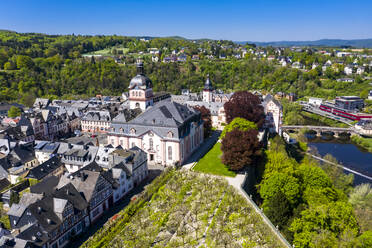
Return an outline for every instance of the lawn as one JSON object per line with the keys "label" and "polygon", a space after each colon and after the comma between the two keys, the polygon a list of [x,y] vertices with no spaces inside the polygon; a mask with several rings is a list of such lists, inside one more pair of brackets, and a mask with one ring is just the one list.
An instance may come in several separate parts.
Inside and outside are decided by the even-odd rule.
{"label": "lawn", "polygon": [[111,48],[107,48],[100,50],[85,54],[86,55],[99,55],[108,56],[113,55],[112,53],[112,49],[115,48],[118,52],[120,49],[124,53],[119,55],[123,55],[129,52],[129,48],[118,47],[109,47]]}
{"label": "lawn", "polygon": [[236,173],[227,169],[229,168],[221,162],[222,150],[221,152],[220,146],[221,148],[221,143],[217,142],[209,152],[201,159],[198,162],[193,169],[194,171],[212,174],[216,175],[225,176],[235,177]]}
{"label": "lawn", "polygon": [[[236,247],[283,247],[280,242],[261,218],[243,196],[238,193],[224,178],[211,176],[207,174],[197,173],[189,171],[177,171],[173,170],[156,182],[148,187],[143,195],[147,195],[147,200],[140,199],[130,206],[131,210],[127,211],[128,207],[120,212],[114,220],[110,220],[96,234],[92,236],[81,247],[86,248],[146,247],[158,248],[163,247]],[[152,193],[147,192],[151,188]]]}

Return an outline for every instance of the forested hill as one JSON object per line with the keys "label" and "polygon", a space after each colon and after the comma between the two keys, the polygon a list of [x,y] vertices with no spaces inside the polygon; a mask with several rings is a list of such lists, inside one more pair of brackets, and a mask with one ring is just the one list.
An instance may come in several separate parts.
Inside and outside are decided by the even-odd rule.
{"label": "forested hill", "polygon": [[344,47],[367,48],[372,48],[372,39],[355,39],[351,40],[335,39],[320,39],[322,40],[308,41],[284,41],[262,42],[246,41],[236,42],[239,44],[253,43],[257,45],[258,46],[268,46],[280,47],[303,46],[310,46],[333,47]]}
{"label": "forested hill", "polygon": [[[207,74],[209,74],[215,88],[226,92],[242,90],[260,90],[274,93],[278,92],[295,93],[300,97],[307,96],[315,96],[329,98],[333,98],[338,95],[357,95],[362,94],[366,97],[370,88],[370,79],[366,80],[360,75],[356,75],[353,82],[337,82],[337,78],[344,77],[343,68],[336,70],[328,70],[323,74],[321,66],[311,70],[312,63],[324,64],[330,57],[318,53],[298,52],[287,49],[282,50],[282,56],[287,56],[306,65],[308,71],[279,66],[273,62],[263,59],[258,59],[252,54],[248,54],[243,58],[237,59],[234,55],[241,47],[231,41],[216,41],[212,40],[195,42],[181,39],[163,38],[155,38],[148,41],[142,41],[137,38],[112,35],[112,36],[50,35],[30,33],[26,34],[6,31],[1,31],[0,36],[0,101],[18,102],[27,105],[32,105],[36,97],[47,97],[51,99],[59,98],[88,97],[98,94],[109,95],[118,95],[127,90],[130,79],[135,75],[136,71],[134,63],[137,55],[142,56],[145,64],[145,73],[153,81],[155,91],[165,91],[176,94],[181,93],[181,89],[191,89],[194,93],[202,90]],[[168,56],[175,50],[187,56],[187,60],[183,62],[165,63],[161,62],[153,63],[151,54],[143,55],[150,48],[161,48],[161,56]],[[123,59],[125,63],[119,63],[109,56],[103,59],[93,59],[82,55],[102,49],[114,49],[114,47],[128,50]],[[266,48],[268,55],[276,54],[273,47]],[[343,63],[348,64],[353,62],[353,58],[345,57]],[[196,60],[191,59],[194,54],[199,54],[200,59]],[[218,59],[222,54],[229,57],[225,59]],[[369,62],[361,58],[360,64]],[[251,49],[248,45],[244,49]]]}

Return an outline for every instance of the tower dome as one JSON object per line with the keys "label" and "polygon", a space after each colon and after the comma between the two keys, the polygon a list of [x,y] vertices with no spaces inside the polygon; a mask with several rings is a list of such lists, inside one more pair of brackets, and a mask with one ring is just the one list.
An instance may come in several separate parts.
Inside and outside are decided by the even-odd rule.
{"label": "tower dome", "polygon": [[208,91],[212,91],[213,89],[212,83],[211,82],[209,78],[209,74],[208,73],[206,81],[204,85],[204,90]]}
{"label": "tower dome", "polygon": [[131,79],[128,89],[148,89],[153,87],[152,81],[144,74],[144,70],[143,63],[142,61],[137,61],[137,75]]}

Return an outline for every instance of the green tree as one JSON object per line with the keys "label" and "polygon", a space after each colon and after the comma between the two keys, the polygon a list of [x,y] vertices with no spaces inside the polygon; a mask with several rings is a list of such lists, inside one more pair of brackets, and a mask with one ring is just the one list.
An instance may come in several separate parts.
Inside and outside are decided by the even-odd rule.
{"label": "green tree", "polygon": [[282,192],[286,196],[287,200],[291,203],[292,206],[296,206],[301,196],[300,185],[298,179],[290,175],[282,173],[273,173],[270,177],[264,180],[260,187],[260,192],[259,190],[261,196],[264,200],[263,206],[265,206],[265,201],[274,197],[278,192]]}
{"label": "green tree", "polygon": [[360,248],[358,247],[363,248],[368,248],[372,247],[372,231],[367,231],[365,232],[361,235],[358,237],[358,240],[357,247]]}
{"label": "green tree", "polygon": [[22,55],[18,55],[16,59],[17,68],[21,69],[24,68],[31,69],[34,65],[34,63],[32,59],[28,56]]}
{"label": "green tree", "polygon": [[4,64],[4,69],[7,70],[12,70],[16,69],[16,68],[15,64],[11,61],[9,61]]}
{"label": "green tree", "polygon": [[369,90],[368,89],[364,89],[364,90],[360,92],[360,98],[367,99],[367,98],[369,94]]}
{"label": "green tree", "polygon": [[13,117],[17,117],[21,115],[21,109],[17,107],[13,106],[9,109],[8,113],[8,117],[15,118]]}
{"label": "green tree", "polygon": [[304,189],[309,188],[317,188],[317,187],[321,188],[332,187],[332,183],[330,179],[324,171],[320,168],[316,166],[304,164],[298,168],[299,177],[301,181],[301,184]]}
{"label": "green tree", "polygon": [[[333,202],[328,204],[311,207],[301,212],[301,217],[294,220],[289,228],[294,234],[294,239],[293,244],[297,247],[316,247],[311,245],[321,232],[327,232],[332,239],[339,238],[346,231],[351,231],[356,234],[358,231],[358,227],[357,222],[354,216],[352,206],[345,202]],[[320,242],[324,244],[324,241]]]}
{"label": "green tree", "polygon": [[247,131],[251,129],[253,129],[257,130],[257,127],[255,123],[247,120],[243,118],[237,117],[238,118],[234,118],[229,124],[225,126],[222,133],[221,134],[220,138],[224,138],[226,134],[227,133],[232,131],[235,129],[237,129],[241,131]]}
{"label": "green tree", "polygon": [[267,199],[264,203],[264,211],[265,215],[269,218],[274,225],[278,225],[280,229],[287,227],[289,218],[290,218],[291,214],[290,202],[288,200],[285,194],[281,191],[276,191],[273,196]]}

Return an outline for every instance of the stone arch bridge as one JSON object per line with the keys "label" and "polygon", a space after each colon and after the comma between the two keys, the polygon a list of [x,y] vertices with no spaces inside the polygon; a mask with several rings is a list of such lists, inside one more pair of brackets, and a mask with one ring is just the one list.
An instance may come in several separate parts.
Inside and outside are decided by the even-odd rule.
{"label": "stone arch bridge", "polygon": [[336,137],[338,137],[341,133],[350,134],[359,134],[353,127],[347,128],[334,127],[324,126],[313,126],[290,125],[286,126],[282,126],[281,129],[283,132],[286,131],[296,131],[302,129],[307,129],[307,130],[316,132],[317,137],[318,136],[321,136],[323,132],[324,133],[331,133]]}

